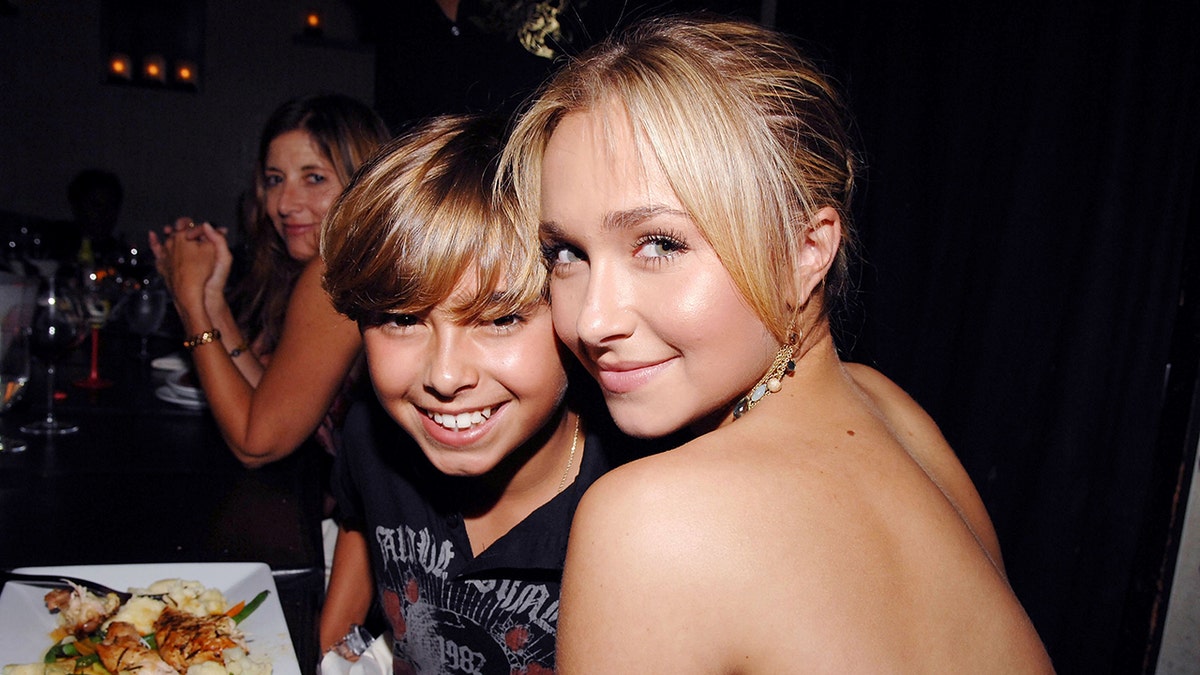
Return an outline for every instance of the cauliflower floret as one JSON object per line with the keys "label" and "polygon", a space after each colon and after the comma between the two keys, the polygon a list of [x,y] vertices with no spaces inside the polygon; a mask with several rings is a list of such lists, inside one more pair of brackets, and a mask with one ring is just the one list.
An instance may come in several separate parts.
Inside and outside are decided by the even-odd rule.
{"label": "cauliflower floret", "polygon": [[164,595],[165,602],[174,606],[181,611],[197,616],[206,616],[224,613],[228,607],[228,602],[220,590],[207,588],[197,581],[176,579],[164,579],[155,582],[145,589],[135,589],[134,593],[140,595]]}
{"label": "cauliflower floret", "polygon": [[186,675],[272,675],[272,665],[269,660],[257,658],[246,653],[243,649],[236,647],[223,649],[221,654],[224,666],[214,660],[187,667]]}
{"label": "cauliflower floret", "polygon": [[186,671],[186,675],[228,675],[228,671],[219,663],[215,661],[209,661],[198,664],[189,666]]}
{"label": "cauliflower floret", "polygon": [[135,595],[121,607],[118,611],[105,625],[117,621],[123,621],[134,625],[140,635],[152,634],[154,624],[166,605],[163,601],[155,597],[139,596]]}
{"label": "cauliflower floret", "polygon": [[268,658],[260,656],[249,655],[243,649],[235,647],[222,650],[222,657],[230,675],[272,675],[272,664]]}
{"label": "cauliflower floret", "polygon": [[70,669],[66,666],[55,663],[49,664],[38,663],[34,664],[15,664],[5,665],[2,672],[3,675],[70,675]]}

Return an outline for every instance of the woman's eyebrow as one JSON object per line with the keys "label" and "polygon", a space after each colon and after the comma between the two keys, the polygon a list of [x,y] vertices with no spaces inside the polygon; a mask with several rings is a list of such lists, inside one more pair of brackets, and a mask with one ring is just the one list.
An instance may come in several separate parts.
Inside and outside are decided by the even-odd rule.
{"label": "woman's eyebrow", "polygon": [[[691,217],[687,213],[679,209],[664,205],[651,204],[628,209],[610,212],[604,216],[602,227],[605,231],[630,229],[658,216],[665,215],[687,218]],[[550,237],[561,238],[567,235],[556,221],[546,220],[540,223],[539,228],[542,234]]]}
{"label": "woman's eyebrow", "polygon": [[662,215],[667,215],[683,217],[687,217],[686,213],[675,208],[659,204],[650,204],[629,209],[611,212],[606,215],[603,227],[607,230],[618,230],[629,229],[642,224],[646,221]]}

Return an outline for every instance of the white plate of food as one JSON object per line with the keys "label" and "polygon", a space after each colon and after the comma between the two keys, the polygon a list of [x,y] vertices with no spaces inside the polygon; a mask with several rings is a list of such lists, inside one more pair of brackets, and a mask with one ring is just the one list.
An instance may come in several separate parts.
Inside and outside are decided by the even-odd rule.
{"label": "white plate of food", "polygon": [[[271,661],[273,675],[297,675],[301,673],[274,582],[268,566],[262,563],[177,563],[20,568],[13,571],[33,574],[70,576],[97,582],[118,590],[148,587],[156,581],[174,579],[198,582],[207,588],[219,590],[231,606],[241,602],[249,602],[262,591],[269,591],[265,601],[237,626],[245,635],[248,656],[260,660],[265,657]],[[13,581],[6,584],[0,594],[0,665],[41,663],[46,652],[56,643],[50,634],[58,627],[57,616],[50,613],[45,604],[46,588],[32,586]]]}

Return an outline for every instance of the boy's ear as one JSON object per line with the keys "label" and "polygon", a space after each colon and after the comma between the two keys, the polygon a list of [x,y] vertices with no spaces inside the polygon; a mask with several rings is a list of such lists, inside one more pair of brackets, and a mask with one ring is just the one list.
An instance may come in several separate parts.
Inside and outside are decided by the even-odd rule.
{"label": "boy's ear", "polygon": [[801,243],[800,261],[796,269],[795,287],[796,293],[795,306],[802,306],[808,302],[812,293],[825,278],[837,257],[842,236],[842,226],[840,216],[837,210],[831,207],[823,207],[817,211]]}

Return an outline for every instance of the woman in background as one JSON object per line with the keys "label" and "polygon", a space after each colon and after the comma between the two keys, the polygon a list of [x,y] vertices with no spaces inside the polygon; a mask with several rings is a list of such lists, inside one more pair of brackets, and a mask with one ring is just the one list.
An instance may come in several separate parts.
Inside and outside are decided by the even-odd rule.
{"label": "woman in background", "polygon": [[[350,391],[361,370],[362,340],[356,324],[336,312],[321,284],[324,268],[318,254],[320,229],[326,213],[360,164],[390,137],[384,124],[367,105],[341,95],[319,95],[287,102],[271,115],[262,133],[255,182],[255,203],[250,220],[249,243],[253,258],[249,271],[235,292],[241,308],[236,320],[226,287],[234,257],[222,230],[182,217],[160,237],[150,233],[150,243],[181,319],[197,377],[225,441],[239,461],[252,468],[285,458],[314,435],[329,453],[336,453],[336,436],[350,402]],[[327,517],[322,524],[327,579],[331,569],[338,527]],[[343,634],[351,627],[349,619],[329,630]],[[326,515],[332,514],[332,498],[327,498]]]}
{"label": "woman in background", "polygon": [[830,331],[829,312],[844,288],[850,240],[849,203],[857,168],[839,96],[822,73],[779,34],[748,23],[692,18],[653,20],[590,51],[555,76],[519,121],[506,150],[500,185],[515,187],[530,237],[540,237],[550,268],[551,305],[556,332],[599,383],[616,424],[630,435],[655,439],[683,431],[694,438],[676,449],[627,464],[599,479],[583,498],[574,521],[563,583],[558,664],[561,672],[1044,672],[1052,669],[1039,638],[1006,579],[994,530],[971,481],[931,419],[895,384],[871,368],[841,362]]}
{"label": "woman in background", "polygon": [[[182,217],[161,236],[151,233],[151,246],[180,316],[199,381],[226,442],[240,462],[252,468],[286,457],[315,433],[328,451],[334,452],[332,432],[336,426],[335,403],[351,383],[362,345],[356,325],[335,312],[321,286],[322,266],[317,255],[320,227],[327,211],[358,166],[390,136],[381,120],[364,104],[342,95],[319,95],[286,102],[271,115],[262,133],[255,179],[255,204],[249,226],[250,270],[230,299],[226,287],[234,257],[222,230]],[[235,320],[234,304],[241,306]]]}

